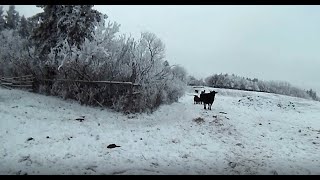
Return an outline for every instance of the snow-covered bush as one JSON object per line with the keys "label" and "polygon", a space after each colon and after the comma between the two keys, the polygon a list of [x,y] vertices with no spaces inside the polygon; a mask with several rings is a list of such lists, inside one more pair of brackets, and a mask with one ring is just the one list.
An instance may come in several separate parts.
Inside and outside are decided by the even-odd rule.
{"label": "snow-covered bush", "polygon": [[142,85],[135,89],[140,93],[130,97],[130,85],[91,84],[72,82],[67,82],[55,81],[50,88],[51,94],[78,100],[80,103],[93,105],[108,106],[120,111],[142,112],[156,109],[160,105],[164,103],[171,103],[176,101],[184,94],[186,82],[186,71],[181,67],[176,66],[170,67],[168,62],[164,61],[164,45],[161,40],[151,33],[142,33],[138,42],[131,38],[126,38],[126,36],[115,36],[119,29],[119,25],[115,23],[108,23],[107,28],[102,21],[92,33],[93,40],[86,39],[79,49],[74,45],[70,45],[66,39],[56,47],[52,48],[45,64],[56,69],[55,79],[63,79],[93,81],[112,81],[131,82]]}
{"label": "snow-covered bush", "polygon": [[34,50],[34,48],[30,46],[27,40],[23,38],[21,38],[18,32],[14,30],[8,30],[6,29],[0,32],[0,74],[4,76],[17,76],[22,75],[31,74],[35,71],[36,57],[33,56]]}

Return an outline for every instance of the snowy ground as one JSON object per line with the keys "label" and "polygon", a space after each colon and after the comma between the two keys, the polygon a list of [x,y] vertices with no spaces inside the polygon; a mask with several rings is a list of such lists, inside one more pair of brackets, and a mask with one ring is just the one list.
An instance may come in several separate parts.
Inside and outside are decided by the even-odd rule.
{"label": "snowy ground", "polygon": [[[8,90],[0,87],[0,174],[320,174],[320,103],[313,101],[297,98],[271,94],[233,90],[215,89],[218,93],[211,111],[203,109],[203,105],[193,104],[193,89],[189,89],[187,94],[176,103],[163,106],[153,114],[124,115],[104,109],[82,106],[72,101],[64,101],[58,98],[35,94],[20,90]],[[112,149],[106,147],[113,143],[120,146]],[[86,116],[82,122],[74,120],[82,116]]]}

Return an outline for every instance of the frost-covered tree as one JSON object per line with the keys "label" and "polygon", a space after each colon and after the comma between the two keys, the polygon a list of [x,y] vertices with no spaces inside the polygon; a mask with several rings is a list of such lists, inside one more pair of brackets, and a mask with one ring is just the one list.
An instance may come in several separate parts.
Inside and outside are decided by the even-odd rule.
{"label": "frost-covered tree", "polygon": [[6,30],[8,29],[1,31],[0,36],[0,73],[6,76],[15,76],[29,74],[33,74],[35,66],[36,63],[34,63],[36,58],[33,55],[34,51],[34,47],[28,46],[27,40],[22,38],[13,30]]}
{"label": "frost-covered tree", "polygon": [[5,27],[8,29],[13,29],[13,30],[17,29],[17,28],[19,24],[20,18],[19,13],[15,10],[15,6],[14,5],[10,5],[9,8],[8,12],[7,10],[7,15],[5,15],[6,22]]}
{"label": "frost-covered tree", "polygon": [[[155,36],[155,34],[147,32],[143,32],[135,49],[135,53],[134,56],[136,60],[137,76],[137,82],[140,83],[148,83],[155,80],[155,78],[162,78],[162,73],[158,74],[157,70],[158,70],[157,66],[163,66],[164,53],[165,49],[164,45],[160,39]],[[153,77],[153,75],[157,76],[159,77]]]}
{"label": "frost-covered tree", "polygon": [[31,43],[26,39],[28,35],[21,30],[25,27],[24,24],[27,20],[22,16],[22,25],[20,22],[20,18],[19,13],[15,10],[15,6],[12,4],[3,19],[2,13],[3,15],[2,6],[0,9],[0,26],[2,30],[0,34],[0,64],[1,74],[8,76],[14,76],[19,75],[32,74],[40,70],[37,67],[37,59],[34,55],[34,48]]}
{"label": "frost-covered tree", "polygon": [[51,48],[62,45],[66,39],[70,45],[76,45],[78,48],[85,40],[85,38],[92,40],[93,38],[91,34],[98,22],[102,21],[106,17],[101,13],[92,9],[93,5],[38,5],[38,7],[43,8],[44,12],[35,15],[35,19],[37,19],[39,23],[38,27],[33,30],[32,38],[36,46],[37,54],[43,57],[50,53]]}
{"label": "frost-covered tree", "polygon": [[318,100],[319,99],[316,94],[316,92],[311,89],[306,91],[309,96],[314,100]]}
{"label": "frost-covered tree", "polygon": [[185,69],[186,68],[181,67],[183,66],[175,65],[177,66],[173,66],[172,69],[172,73],[174,78],[176,78],[185,83],[187,82],[187,73]]}
{"label": "frost-covered tree", "polygon": [[164,59],[165,51],[165,47],[163,43],[155,34],[148,32],[143,32],[134,49],[134,54],[133,54],[136,72],[136,83],[141,84],[143,93],[146,98],[140,98],[138,103],[144,106],[148,109],[153,109],[157,107],[163,103],[176,100],[170,99],[173,90],[166,87],[171,86],[170,83],[174,79],[171,67],[169,65]]}
{"label": "frost-covered tree", "polygon": [[[55,67],[59,71],[68,68],[72,64],[82,65],[87,68],[89,68],[88,71],[94,72],[94,73],[102,68],[110,62],[116,61],[117,56],[116,53],[121,51],[122,45],[115,37],[115,35],[119,30],[119,25],[116,23],[109,23],[107,27],[104,26],[104,22],[101,21],[96,27],[92,34],[93,39],[91,40],[85,38],[84,42],[78,47],[74,44],[72,44],[66,39],[62,42],[60,46],[57,46],[51,49],[49,57],[45,63]],[[90,73],[88,72],[82,72],[85,73]],[[75,70],[80,70],[76,68]]]}
{"label": "frost-covered tree", "polygon": [[195,80],[196,82],[196,78],[193,76],[189,75],[188,77],[187,75],[187,85],[191,86],[195,86],[196,84]]}
{"label": "frost-covered tree", "polygon": [[2,31],[5,27],[5,22],[4,15],[3,12],[4,14],[3,7],[4,6],[0,6],[0,31]]}
{"label": "frost-covered tree", "polygon": [[27,28],[28,26],[28,32],[30,32],[30,36],[33,35],[34,31],[33,33],[34,30],[39,28],[42,22],[42,18],[43,14],[41,13],[39,13],[35,15],[28,18],[27,19],[27,24],[28,22]]}
{"label": "frost-covered tree", "polygon": [[176,65],[178,66],[173,66],[171,69],[172,74],[172,78],[168,83],[166,90],[168,95],[168,102],[174,102],[178,100],[178,98],[184,95],[185,90],[187,83],[187,71],[181,66],[180,66]]}
{"label": "frost-covered tree", "polygon": [[203,86],[207,83],[205,82],[207,79],[205,79],[205,81],[203,79],[198,79],[194,77],[189,75],[190,76],[187,76],[186,82],[187,80],[187,85],[192,86]]}
{"label": "frost-covered tree", "polygon": [[237,76],[233,74],[233,75],[224,74],[224,76],[221,72],[221,74],[215,74],[206,78],[206,84],[209,86],[220,88],[240,89],[241,90],[259,91],[273,93],[286,95],[310,99],[312,96],[315,100],[314,95],[310,96],[310,91],[305,92],[305,91],[298,88],[292,86],[290,83],[281,81],[263,81],[259,80],[256,78],[253,79],[242,77]]}
{"label": "frost-covered tree", "polygon": [[21,18],[21,19],[18,30],[21,37],[24,38],[28,38],[30,34],[30,33],[29,29],[30,30],[28,26],[28,22],[26,18],[25,19],[24,14]]}
{"label": "frost-covered tree", "polygon": [[86,38],[83,44],[79,48],[65,40],[62,45],[52,48],[47,61],[45,63],[57,69],[57,78],[88,80],[130,81],[142,85],[137,89],[141,96],[137,95],[132,102],[128,95],[129,86],[114,86],[108,85],[98,88],[92,88],[88,86],[75,83],[63,84],[58,82],[53,85],[53,94],[76,99],[83,103],[104,105],[109,106],[121,111],[138,111],[155,110],[160,104],[174,102],[183,95],[186,82],[186,72],[182,67],[176,66],[170,66],[168,62],[164,60],[164,45],[161,40],[151,33],[142,33],[141,38],[137,41],[129,37],[123,36],[115,36],[119,29],[119,24],[109,22],[107,26],[101,21],[96,27],[92,35],[92,41]]}

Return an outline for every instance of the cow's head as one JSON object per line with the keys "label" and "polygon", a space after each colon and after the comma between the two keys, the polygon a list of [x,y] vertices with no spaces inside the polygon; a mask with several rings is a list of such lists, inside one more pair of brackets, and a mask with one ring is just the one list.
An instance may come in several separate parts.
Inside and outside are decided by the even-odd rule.
{"label": "cow's head", "polygon": [[217,94],[219,92],[217,92],[213,90],[214,91],[210,91],[211,94]]}

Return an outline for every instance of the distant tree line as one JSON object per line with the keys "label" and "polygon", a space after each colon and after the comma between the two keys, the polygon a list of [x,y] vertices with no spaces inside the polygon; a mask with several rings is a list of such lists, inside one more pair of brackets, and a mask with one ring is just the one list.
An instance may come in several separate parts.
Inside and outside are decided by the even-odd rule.
{"label": "distant tree line", "polygon": [[[171,65],[165,57],[165,45],[156,35],[150,32],[142,32],[139,40],[119,33],[120,25],[116,22],[107,21],[108,16],[98,11],[93,9],[93,5],[37,5],[44,11],[28,18],[21,17],[12,4],[5,13],[0,5],[0,76],[16,76],[28,74],[32,74],[36,77],[35,92],[43,93],[77,100],[82,104],[105,106],[119,111],[134,112],[149,112],[154,110],[162,104],[175,102],[184,94],[187,73],[183,67],[175,65]],[[134,98],[132,103],[127,93],[129,87],[118,85],[104,85],[96,86],[72,82],[53,81],[54,79],[64,79],[94,81],[104,80],[113,81],[129,81],[141,85],[138,89],[139,93]],[[45,78],[53,80],[52,82],[41,81]]]}
{"label": "distant tree line", "polygon": [[221,74],[214,74],[208,77],[203,81],[202,79],[198,80],[190,75],[188,78],[188,84],[193,86],[198,85],[204,85],[217,88],[223,88],[250,91],[265,92],[285,95],[304,98],[311,99],[319,101],[320,99],[312,89],[306,91],[296,87],[292,86],[290,83],[282,81],[263,81],[256,78],[250,79],[252,78],[247,78],[238,76],[233,74],[232,75],[219,73]]}

